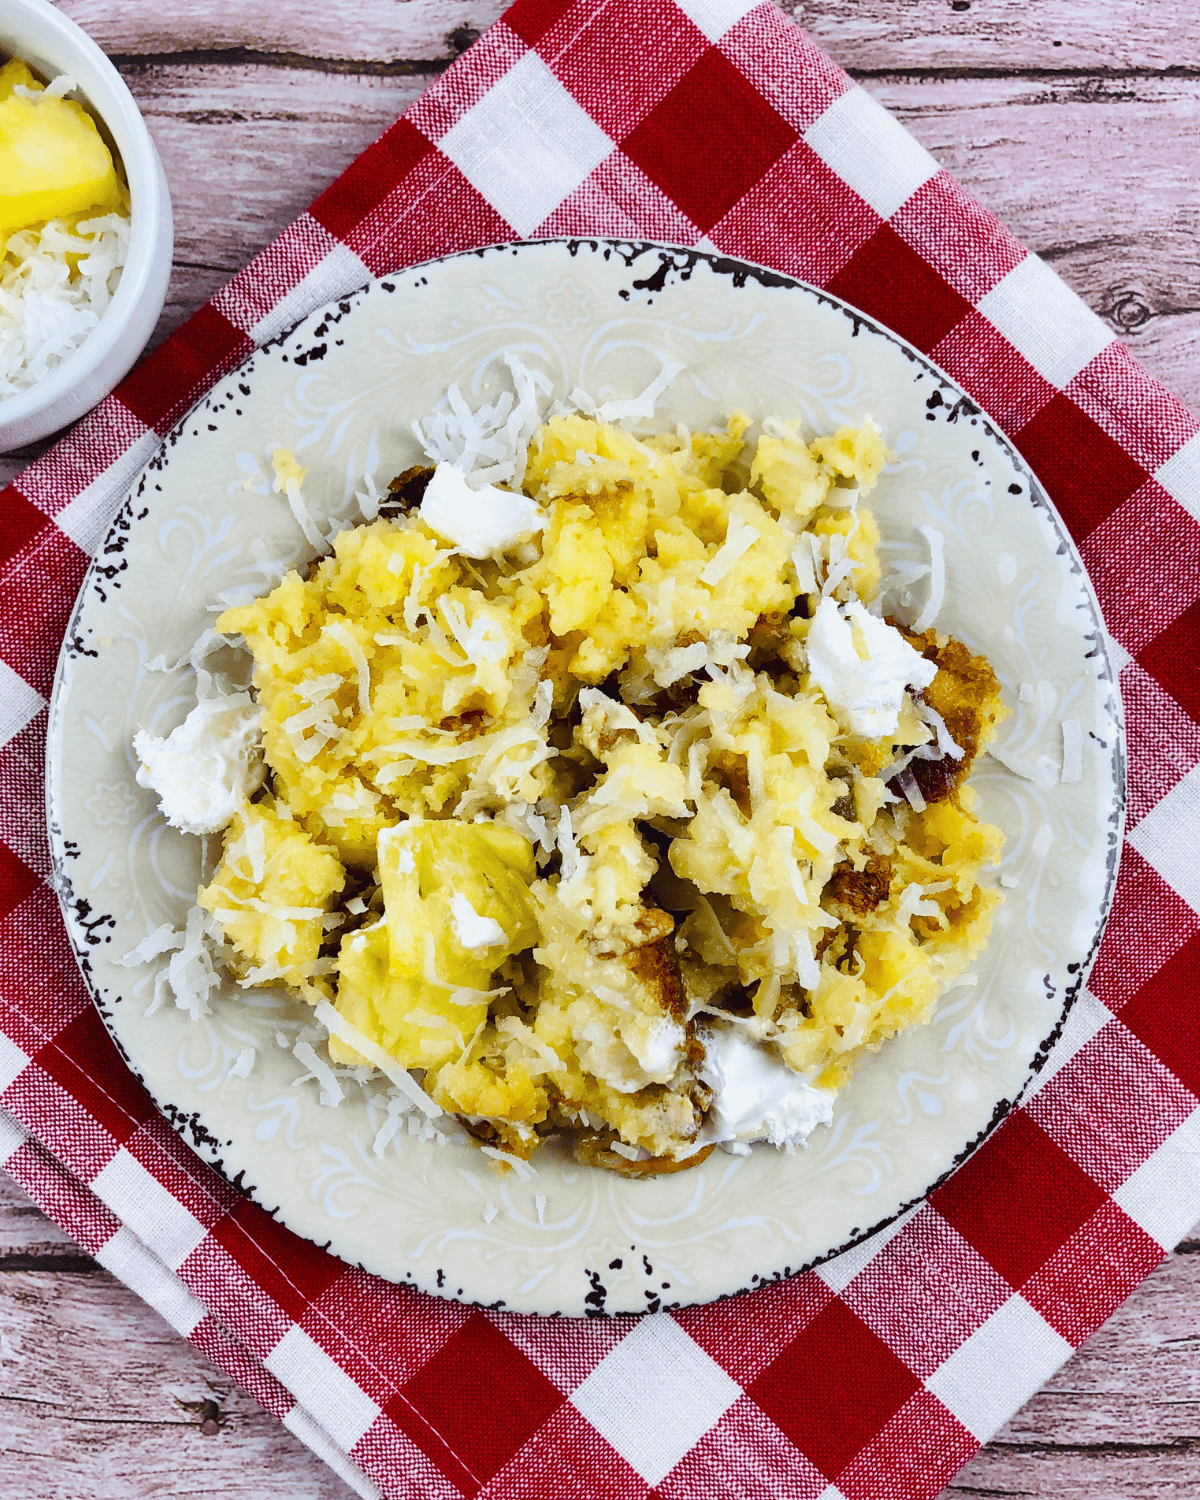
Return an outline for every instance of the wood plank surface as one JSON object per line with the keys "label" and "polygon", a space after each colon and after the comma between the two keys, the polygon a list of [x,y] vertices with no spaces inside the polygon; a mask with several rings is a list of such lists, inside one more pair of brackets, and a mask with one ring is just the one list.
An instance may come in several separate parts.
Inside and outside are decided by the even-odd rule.
{"label": "wood plank surface", "polygon": [[[1190,0],[801,0],[785,7],[1030,247],[1041,253],[1169,386],[1200,412],[1200,32]],[[282,228],[505,7],[501,0],[245,0],[64,0],[62,7],[116,57],[162,153],[175,204],[177,243],[171,290],[155,339],[165,337]],[[351,1493],[325,1466],[70,1242],[0,1173],[0,1494],[7,1500],[123,1500],[225,1494],[267,1500],[340,1500]],[[1183,1500],[1200,1494],[1200,1227],[946,1489],[942,1500],[1025,1496],[1059,1500]],[[0,458],[0,484],[17,472],[43,446]],[[204,1427],[203,1401],[219,1407],[217,1431]]]}

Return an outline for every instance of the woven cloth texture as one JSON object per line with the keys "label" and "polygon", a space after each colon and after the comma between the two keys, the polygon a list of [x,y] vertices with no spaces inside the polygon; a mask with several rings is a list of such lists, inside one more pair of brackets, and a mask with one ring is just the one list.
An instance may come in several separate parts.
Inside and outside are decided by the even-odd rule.
{"label": "woven cloth texture", "polygon": [[[1112,1312],[1200,1215],[1200,500],[1200,426],[1063,284],[767,0],[519,0],[320,199],[0,499],[0,1162],[57,1222],[367,1495],[603,1500],[789,1496],[789,1500],[915,1500],[936,1495],[964,1462]],[[79,583],[128,485],[173,425],[220,375],[308,312],[380,273],[482,243],[573,234],[660,239],[752,259],[830,290],[891,327],[946,369],[1014,438],[1076,537],[1106,615],[1126,708],[1130,776],[1127,834],[1113,914],[1097,963],[1036,1091],[950,1181],[888,1231],[815,1271],[723,1303],[637,1319],[544,1320],[484,1312],[384,1284],[291,1235],[192,1156],[122,1064],[83,987],[59,919],[44,828],[43,749],[54,664]]]}

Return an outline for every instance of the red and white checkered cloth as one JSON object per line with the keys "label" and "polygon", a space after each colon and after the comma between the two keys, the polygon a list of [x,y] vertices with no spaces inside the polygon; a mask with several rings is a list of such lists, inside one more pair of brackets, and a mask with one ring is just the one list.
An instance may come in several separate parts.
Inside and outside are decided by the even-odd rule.
{"label": "red and white checkered cloth", "polygon": [[[1200,425],[1057,279],[766,0],[520,0],[297,222],[0,499],[0,1161],[57,1222],[368,1495],[435,1497],[870,1500],[930,1498],[1152,1269],[1200,1213]],[[665,239],[753,259],[829,289],[898,331],[950,372],[1009,431],[1052,495],[1081,547],[1114,637],[1128,719],[1130,814],[1115,908],[1099,960],[1040,1089],[945,1186],[890,1231],[814,1272],[721,1304],[635,1320],[543,1320],[477,1311],[379,1282],[291,1235],[192,1157],[121,1063],[77,975],[50,887],[41,780],[47,694],[71,601],[126,486],[172,424],[220,374],[307,312],[374,275],[465,247],[504,239],[583,233]]]}

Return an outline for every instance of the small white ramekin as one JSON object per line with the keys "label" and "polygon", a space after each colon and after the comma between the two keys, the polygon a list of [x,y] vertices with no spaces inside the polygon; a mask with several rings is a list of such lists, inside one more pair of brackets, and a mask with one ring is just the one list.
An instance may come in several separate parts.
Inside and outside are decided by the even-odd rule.
{"label": "small white ramekin", "polygon": [[167,293],[173,250],[173,221],[168,186],[158,154],[132,95],[104,52],[76,25],[46,0],[2,0],[0,7],[0,53],[19,56],[47,80],[66,72],[78,85],[72,95],[87,107],[118,154],[131,195],[131,235],[128,256],[117,291],[95,330],[83,344],[31,388],[0,400],[0,453],[22,447],[76,420],[105,396],[135,363],[153,332]]}

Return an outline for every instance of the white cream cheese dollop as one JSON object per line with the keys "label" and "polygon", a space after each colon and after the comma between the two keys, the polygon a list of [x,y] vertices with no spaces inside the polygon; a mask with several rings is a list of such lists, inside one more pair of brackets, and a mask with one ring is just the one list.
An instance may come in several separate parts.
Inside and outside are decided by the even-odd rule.
{"label": "white cream cheese dollop", "polygon": [[495,919],[483,916],[476,911],[467,898],[460,893],[456,893],[450,898],[451,916],[456,938],[463,948],[475,953],[506,943],[506,935],[503,928]]}
{"label": "white cream cheese dollop", "polygon": [[748,1146],[748,1142],[765,1141],[777,1146],[803,1142],[815,1127],[831,1120],[835,1092],[817,1088],[789,1068],[771,1045],[753,1040],[735,1026],[715,1023],[699,1032],[707,1056],[697,1075],[713,1092],[713,1099],[700,1133],[699,1142]]}
{"label": "white cream cheese dollop", "polygon": [[494,556],[529,539],[546,525],[546,517],[540,506],[525,495],[486,484],[476,489],[471,487],[464,473],[452,464],[443,462],[437,464],[423,494],[418,513],[427,526],[470,558],[482,558]]}
{"label": "white cream cheese dollop", "polygon": [[823,598],[814,616],[805,641],[810,675],[825,697],[842,727],[852,733],[875,739],[896,730],[906,687],[923,688],[931,683],[937,671],[936,663],[926,660],[895,627],[874,616],[856,599],[840,606],[832,597]]}
{"label": "white cream cheese dollop", "polygon": [[153,790],[170,825],[196,835],[218,832],[228,824],[241,806],[261,786],[265,772],[261,749],[261,710],[248,693],[202,698],[179,726],[163,739],[143,729],[135,734],[133,745],[140,762],[136,777],[139,785]]}

